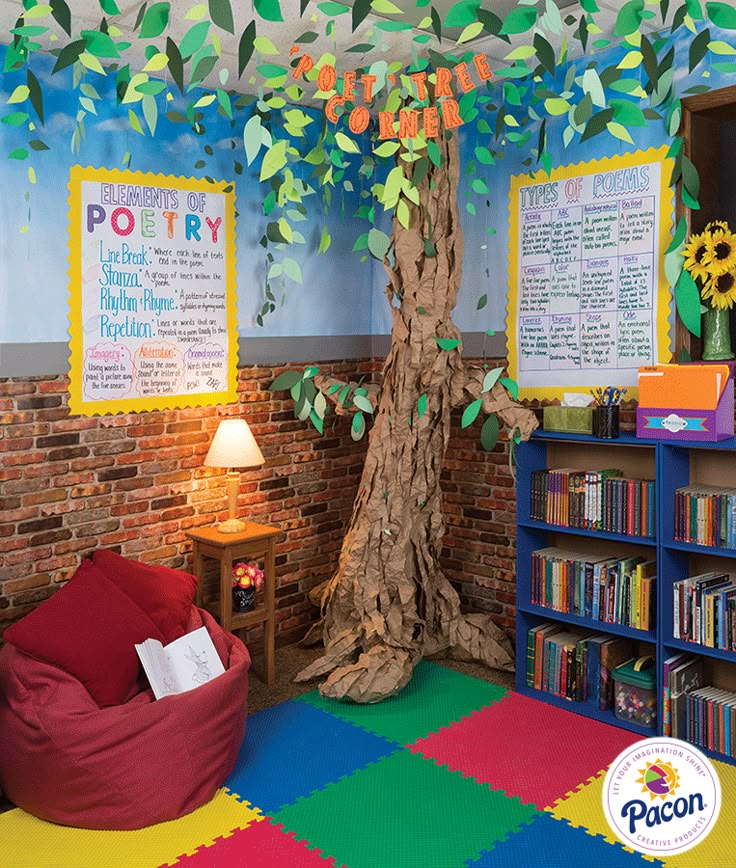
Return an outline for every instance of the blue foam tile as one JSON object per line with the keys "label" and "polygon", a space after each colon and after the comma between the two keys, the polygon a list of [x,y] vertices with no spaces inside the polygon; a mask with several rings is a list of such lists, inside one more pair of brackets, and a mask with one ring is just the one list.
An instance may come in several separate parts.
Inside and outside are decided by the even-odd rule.
{"label": "blue foam tile", "polygon": [[658,859],[645,859],[642,855],[626,851],[622,844],[609,844],[602,837],[590,835],[580,828],[573,827],[564,821],[557,820],[548,813],[539,813],[530,823],[482,854],[479,859],[465,862],[467,868],[529,868],[535,866],[546,868],[570,868],[574,866],[589,866],[593,868],[659,868],[664,864]]}
{"label": "blue foam tile", "polygon": [[244,740],[235,766],[225,784],[235,795],[268,814],[273,814],[282,807],[381,758],[397,749],[396,743],[356,727],[305,702],[287,701],[249,716]]}

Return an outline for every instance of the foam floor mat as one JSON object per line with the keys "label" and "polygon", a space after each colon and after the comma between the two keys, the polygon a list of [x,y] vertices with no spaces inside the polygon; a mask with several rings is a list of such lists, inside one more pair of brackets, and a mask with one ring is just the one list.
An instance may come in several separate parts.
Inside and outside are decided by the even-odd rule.
{"label": "foam floor mat", "polygon": [[373,706],[355,706],[324,699],[315,691],[250,716],[236,767],[213,801],[186,817],[136,832],[102,832],[60,827],[37,819],[18,809],[0,815],[0,868],[156,868],[169,865],[208,868],[523,868],[734,868],[731,830],[736,826],[736,767],[717,762],[724,802],[716,827],[700,845],[680,856],[660,861],[638,855],[615,840],[603,816],[601,793],[606,766],[637,737],[628,732],[522,696],[433,663],[422,662],[409,686],[397,697]]}

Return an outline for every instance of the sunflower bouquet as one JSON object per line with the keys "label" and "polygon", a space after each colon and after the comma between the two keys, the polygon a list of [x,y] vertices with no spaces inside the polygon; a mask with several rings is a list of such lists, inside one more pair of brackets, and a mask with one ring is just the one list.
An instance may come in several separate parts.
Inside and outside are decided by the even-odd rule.
{"label": "sunflower bouquet", "polygon": [[701,298],[707,306],[717,310],[730,309],[736,301],[736,237],[726,221],[710,221],[701,233],[691,235],[682,253],[685,258],[684,268],[700,287]]}

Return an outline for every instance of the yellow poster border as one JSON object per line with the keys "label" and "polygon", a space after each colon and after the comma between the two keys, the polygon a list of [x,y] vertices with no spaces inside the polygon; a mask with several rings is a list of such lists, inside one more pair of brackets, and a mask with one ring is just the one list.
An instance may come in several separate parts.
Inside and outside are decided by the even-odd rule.
{"label": "yellow poster border", "polygon": [[[68,205],[69,247],[69,320],[70,410],[72,414],[88,416],[200,407],[237,402],[237,367],[238,357],[236,253],[235,200],[234,183],[227,181],[208,181],[204,179],[128,170],[87,167],[76,165],[70,168]],[[101,401],[86,401],[82,393],[82,374],[84,357],[82,311],[81,190],[85,181],[165,187],[185,192],[219,193],[225,195],[225,227],[223,235],[225,246],[227,331],[228,338],[227,389],[216,392],[127,398]]]}
{"label": "yellow poster border", "polygon": [[[510,181],[509,204],[508,296],[506,314],[507,355],[509,376],[518,381],[518,326],[517,313],[518,303],[519,235],[518,204],[520,187],[529,185],[530,180],[540,183],[547,183],[584,175],[630,168],[647,163],[661,162],[659,198],[659,234],[657,255],[659,259],[657,294],[655,303],[658,363],[670,362],[672,351],[670,335],[671,289],[664,272],[664,254],[671,240],[674,223],[674,194],[668,183],[675,161],[667,156],[668,146],[662,146],[568,165],[553,169],[548,176],[540,172],[538,182],[525,173],[512,176]],[[564,392],[587,390],[591,386],[581,383],[567,386],[528,386],[519,388],[519,399],[561,400]],[[638,390],[629,386],[627,390],[627,398],[636,398]],[[621,384],[609,383],[614,386]]]}

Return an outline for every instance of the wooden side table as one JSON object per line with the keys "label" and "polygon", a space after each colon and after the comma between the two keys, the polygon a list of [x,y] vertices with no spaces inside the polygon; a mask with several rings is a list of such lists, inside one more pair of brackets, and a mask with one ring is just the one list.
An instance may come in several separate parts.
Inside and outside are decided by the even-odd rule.
{"label": "wooden side table", "polygon": [[[275,624],[275,558],[274,549],[275,539],[281,532],[279,528],[248,522],[244,531],[233,533],[221,533],[213,527],[192,529],[186,532],[193,543],[193,570],[198,582],[195,601],[198,606],[202,606],[203,596],[204,558],[208,557],[218,561],[220,565],[220,586],[219,603],[212,613],[226,631],[234,631],[264,623],[264,680],[270,687],[274,682]],[[264,590],[265,604],[248,612],[232,612],[232,565],[235,560],[264,558]]]}

